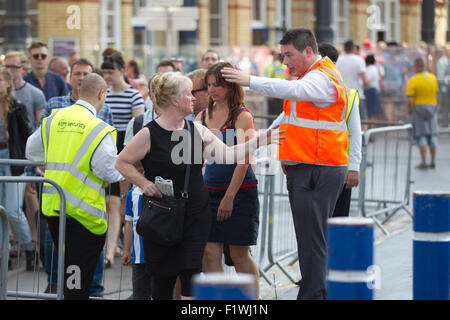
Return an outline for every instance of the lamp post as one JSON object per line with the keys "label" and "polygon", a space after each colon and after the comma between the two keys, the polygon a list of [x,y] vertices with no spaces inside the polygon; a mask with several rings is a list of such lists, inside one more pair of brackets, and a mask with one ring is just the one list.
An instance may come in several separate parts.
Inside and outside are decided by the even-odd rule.
{"label": "lamp post", "polygon": [[323,42],[332,43],[334,42],[334,33],[331,27],[332,15],[332,4],[331,0],[315,0],[314,7],[315,15],[316,19],[315,24],[315,31],[317,42],[319,43]]}
{"label": "lamp post", "polygon": [[428,0],[422,2],[422,17],[421,36],[423,41],[428,44],[433,45],[435,44],[435,25],[434,27],[435,21],[435,0]]}

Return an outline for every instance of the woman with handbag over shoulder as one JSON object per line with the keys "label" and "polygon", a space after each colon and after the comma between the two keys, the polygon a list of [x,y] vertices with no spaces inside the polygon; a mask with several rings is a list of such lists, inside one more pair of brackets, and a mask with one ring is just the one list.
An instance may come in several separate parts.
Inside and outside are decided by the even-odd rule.
{"label": "woman with handbag over shoulder", "polygon": [[[177,276],[181,278],[182,296],[186,298],[191,297],[191,280],[193,275],[201,271],[202,259],[210,228],[209,194],[203,182],[202,166],[206,158],[213,158],[216,162],[231,164],[248,158],[259,146],[271,143],[278,143],[278,130],[267,130],[245,143],[228,147],[204,126],[183,119],[188,115],[193,113],[193,103],[195,99],[192,94],[192,83],[189,78],[178,73],[169,72],[155,77],[153,81],[156,103],[163,113],[160,117],[148,124],[134,136],[119,155],[116,164],[117,170],[122,173],[127,180],[142,189],[144,193],[142,213],[138,225],[143,219],[144,214],[160,213],[164,210],[174,213],[182,212],[181,219],[183,219],[181,231],[166,230],[165,236],[170,237],[181,234],[179,241],[168,244],[158,238],[159,232],[167,229],[164,222],[170,223],[172,215],[168,215],[166,220],[157,221],[158,229],[149,233],[142,232],[145,258],[148,272],[152,275],[152,299],[157,300],[171,300],[173,296],[173,289]],[[157,176],[172,180],[173,184],[174,197],[164,196],[154,183]],[[134,165],[139,161],[143,163],[144,175],[138,172]],[[184,203],[184,207],[177,207],[178,203]]]}
{"label": "woman with handbag over shoulder", "polygon": [[[205,257],[204,272],[223,272],[222,256],[224,251],[229,248],[229,255],[237,272],[253,274],[256,278],[260,278],[258,267],[250,253],[249,246],[255,245],[257,241],[259,222],[259,205],[257,185],[257,180],[252,167],[248,164],[235,164],[227,165],[215,163],[208,161],[205,168],[204,182],[209,192],[212,224],[208,240],[205,250]],[[225,143],[231,146],[253,137],[245,134],[254,131],[254,118],[244,104],[244,90],[240,85],[226,81],[220,71],[225,67],[233,68],[229,62],[222,62],[214,65],[208,69],[205,76],[209,97],[208,107],[196,116],[196,120],[216,134]]]}

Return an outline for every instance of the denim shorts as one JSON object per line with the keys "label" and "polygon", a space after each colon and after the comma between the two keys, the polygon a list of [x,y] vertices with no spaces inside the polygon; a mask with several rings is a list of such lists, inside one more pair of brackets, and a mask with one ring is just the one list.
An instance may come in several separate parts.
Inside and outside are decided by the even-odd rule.
{"label": "denim shorts", "polygon": [[423,135],[415,138],[418,146],[427,146],[436,147],[437,145],[437,140],[438,140],[436,135]]}

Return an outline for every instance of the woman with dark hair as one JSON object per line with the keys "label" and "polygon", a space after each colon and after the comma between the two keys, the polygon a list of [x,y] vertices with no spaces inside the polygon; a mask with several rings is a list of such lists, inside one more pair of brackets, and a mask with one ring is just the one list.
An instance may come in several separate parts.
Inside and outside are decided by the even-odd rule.
{"label": "woman with dark hair", "polygon": [[[122,56],[118,51],[109,56],[105,56],[101,68],[104,78],[109,87],[107,93],[106,104],[108,104],[113,114],[113,118],[114,126],[117,130],[117,148],[119,153],[123,148],[123,143],[128,122],[137,115],[144,113],[145,107],[144,101],[140,92],[129,85],[124,79],[125,67],[125,63]],[[127,191],[127,184],[125,181],[120,183],[113,183],[107,188],[106,193],[107,208],[109,208],[108,215],[108,225],[109,225],[106,242],[105,267],[110,267],[114,262],[114,257],[116,253],[118,237],[120,233],[121,221],[120,211],[121,205],[121,201],[124,201]]]}
{"label": "woman with dark hair", "polygon": [[142,92],[139,87],[140,82],[141,83],[145,83],[145,87],[147,83],[145,76],[141,73],[140,72],[138,64],[136,60],[135,59],[131,59],[127,62],[126,67],[126,75],[131,86],[136,89],[140,91],[142,95]]}
{"label": "woman with dark hair", "polygon": [[[259,205],[257,189],[257,180],[252,168],[247,164],[220,164],[207,162],[205,170],[204,181],[209,192],[212,221],[208,242],[205,251],[205,272],[223,272],[222,257],[223,252],[229,248],[231,259],[237,272],[250,273],[259,279],[259,273],[257,265],[251,256],[248,247],[256,244],[259,224]],[[216,64],[209,68],[205,76],[209,97],[208,107],[197,116],[196,120],[215,133],[217,137],[229,146],[244,142],[253,137],[254,129],[254,121],[251,114],[244,104],[244,89],[239,85],[225,81],[221,73],[224,67],[232,67],[228,61]]]}
{"label": "woman with dark hair", "polygon": [[[6,69],[0,67],[0,158],[5,159],[25,159],[25,148],[28,137],[32,132],[32,127],[28,120],[27,110],[25,106],[13,97],[14,87],[11,73]],[[34,261],[35,245],[32,241],[28,221],[21,209],[21,205],[23,200],[24,185],[13,183],[0,183],[0,204],[5,208],[8,220],[13,226],[18,237],[19,243],[25,247],[26,257],[26,271],[32,271],[34,266],[33,261]],[[24,167],[4,166],[0,166],[0,175],[5,176],[17,176],[24,173]],[[8,254],[7,248],[3,248],[3,254]],[[1,222],[0,225],[0,239],[2,239],[1,234]]]}

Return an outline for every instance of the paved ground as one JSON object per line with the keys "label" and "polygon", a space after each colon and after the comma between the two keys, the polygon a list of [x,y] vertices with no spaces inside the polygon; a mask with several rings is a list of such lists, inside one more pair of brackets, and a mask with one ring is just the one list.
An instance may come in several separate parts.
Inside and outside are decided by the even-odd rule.
{"label": "paved ground", "polygon": [[[386,236],[377,228],[375,232],[376,237],[375,246],[375,264],[381,268],[381,288],[375,291],[375,300],[412,300],[412,218],[404,212],[398,212],[385,226],[391,235]],[[437,169],[419,170],[413,167],[419,162],[418,150],[414,147],[413,152],[412,191],[435,191],[439,190],[450,191],[450,134],[440,135],[439,141],[437,165]],[[35,273],[24,271],[24,258],[12,260],[14,264],[20,263],[14,266],[14,270],[8,273],[8,291],[43,292],[46,286],[46,274],[42,271]],[[105,298],[116,299],[127,299],[131,293],[131,268],[122,266],[118,257],[115,264],[112,268],[105,271]],[[274,267],[269,274],[270,278],[278,283],[276,288],[269,286],[265,280],[261,278],[261,297],[266,300],[280,299],[285,300],[292,300],[296,298],[298,287],[294,284],[281,272]],[[296,279],[300,279],[298,264],[286,267]],[[13,296],[7,299],[15,299]]]}

